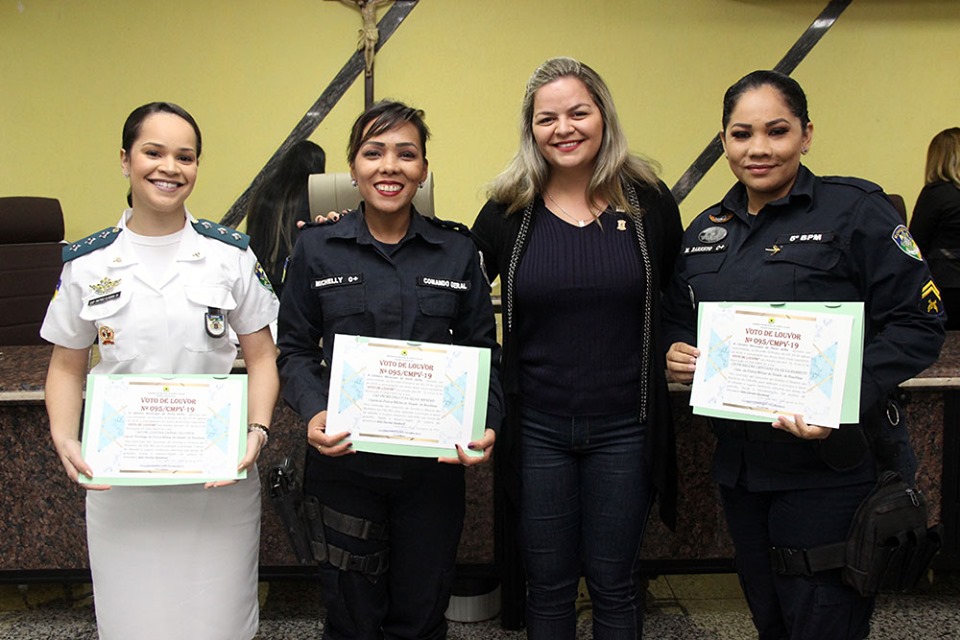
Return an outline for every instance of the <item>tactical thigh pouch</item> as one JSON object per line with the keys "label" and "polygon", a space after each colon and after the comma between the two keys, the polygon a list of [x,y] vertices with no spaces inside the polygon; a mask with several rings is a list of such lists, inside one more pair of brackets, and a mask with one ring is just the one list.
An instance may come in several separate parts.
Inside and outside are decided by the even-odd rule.
{"label": "tactical thigh pouch", "polygon": [[389,549],[366,555],[354,554],[344,549],[327,543],[324,526],[345,535],[363,540],[373,539],[388,540],[388,529],[386,523],[379,523],[342,513],[320,504],[315,496],[304,495],[294,462],[288,457],[280,464],[271,469],[269,475],[269,486],[271,501],[277,509],[298,561],[302,565],[317,563],[328,563],[340,570],[357,571],[374,579],[387,571],[389,564]]}
{"label": "tactical thigh pouch", "polygon": [[771,559],[774,572],[783,575],[812,575],[816,572],[840,568],[843,582],[854,589],[862,596],[874,596],[881,591],[902,591],[912,588],[926,572],[932,559],[942,545],[941,524],[928,528],[926,504],[922,494],[912,489],[896,472],[887,470],[881,473],[877,483],[856,511],[846,542],[805,549],[775,548],[771,550]]}

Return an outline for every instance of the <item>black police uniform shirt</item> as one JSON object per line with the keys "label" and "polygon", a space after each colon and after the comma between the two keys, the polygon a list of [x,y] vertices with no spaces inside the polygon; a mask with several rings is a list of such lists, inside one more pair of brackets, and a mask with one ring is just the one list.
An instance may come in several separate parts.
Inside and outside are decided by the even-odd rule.
{"label": "black police uniform shirt", "polygon": [[[398,245],[385,246],[377,242],[368,230],[362,208],[334,224],[305,228],[301,233],[287,268],[278,321],[279,368],[283,384],[283,399],[306,421],[327,408],[330,368],[335,333],[490,348],[491,352],[491,382],[485,427],[498,430],[501,418],[501,396],[498,369],[500,356],[489,286],[483,274],[478,251],[464,227],[423,217],[414,211],[409,230]],[[383,475],[394,475],[397,459],[382,455],[376,463],[370,462],[371,453],[334,459],[337,463],[359,467]]]}
{"label": "black police uniform shirt", "polygon": [[[925,263],[895,209],[877,185],[856,178],[816,177],[803,166],[789,195],[767,204],[757,216],[747,214],[747,193],[742,184],[735,185],[720,202],[697,217],[686,230],[673,279],[664,299],[667,346],[678,341],[696,345],[696,303],[707,301],[864,301],[865,329],[860,405],[862,414],[902,383],[935,362],[944,339],[941,300]],[[859,466],[842,472],[826,466],[820,453],[821,442],[782,439],[774,442],[749,442],[723,434],[732,421],[717,420],[718,446],[714,461],[714,475],[721,484],[734,487],[741,480],[751,491],[836,486],[871,480],[876,475],[869,454]],[[765,421],[740,424],[745,429],[772,429]]]}

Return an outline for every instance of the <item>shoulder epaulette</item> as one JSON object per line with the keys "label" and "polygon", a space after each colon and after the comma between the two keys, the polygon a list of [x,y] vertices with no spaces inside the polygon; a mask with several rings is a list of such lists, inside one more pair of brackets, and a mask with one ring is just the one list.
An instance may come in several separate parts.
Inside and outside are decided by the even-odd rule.
{"label": "shoulder epaulette", "polygon": [[250,240],[249,236],[232,228],[224,226],[208,220],[201,219],[191,224],[199,234],[216,239],[228,244],[244,250],[248,247]]}
{"label": "shoulder epaulette", "polygon": [[471,231],[467,225],[458,222],[442,220],[435,217],[428,217],[424,216],[424,219],[431,224],[437,227],[448,230],[456,231],[471,238],[472,236]]}
{"label": "shoulder epaulette", "polygon": [[883,191],[881,187],[875,183],[861,178],[840,176],[821,176],[822,181],[831,184],[840,184],[854,187],[867,193]]}
{"label": "shoulder epaulette", "polygon": [[122,230],[117,227],[110,227],[90,235],[77,242],[71,243],[63,247],[62,252],[62,261],[65,263],[94,251],[108,246],[116,240]]}

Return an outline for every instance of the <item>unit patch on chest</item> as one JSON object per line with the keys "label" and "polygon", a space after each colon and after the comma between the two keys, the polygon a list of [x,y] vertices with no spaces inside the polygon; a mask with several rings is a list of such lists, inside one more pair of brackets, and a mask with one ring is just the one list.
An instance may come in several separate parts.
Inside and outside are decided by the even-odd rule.
{"label": "unit patch on chest", "polygon": [[709,227],[701,231],[698,235],[698,239],[701,243],[708,244],[715,244],[727,237],[727,229],[717,226],[712,227]]}

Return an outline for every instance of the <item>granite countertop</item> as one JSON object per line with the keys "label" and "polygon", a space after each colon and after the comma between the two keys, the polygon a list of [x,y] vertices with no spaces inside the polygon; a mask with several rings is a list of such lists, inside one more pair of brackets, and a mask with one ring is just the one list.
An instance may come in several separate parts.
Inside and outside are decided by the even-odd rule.
{"label": "granite countertop", "polygon": [[31,345],[29,346],[0,346],[0,402],[42,402],[44,384],[53,345]]}
{"label": "granite countertop", "polygon": [[[43,398],[43,387],[47,368],[53,345],[32,345],[30,346],[0,346],[0,402],[41,402]],[[904,382],[901,386],[906,388],[945,389],[960,389],[960,331],[947,333],[946,341],[937,362],[914,378]],[[684,393],[690,391],[687,385],[671,384],[670,388],[672,392]]]}

